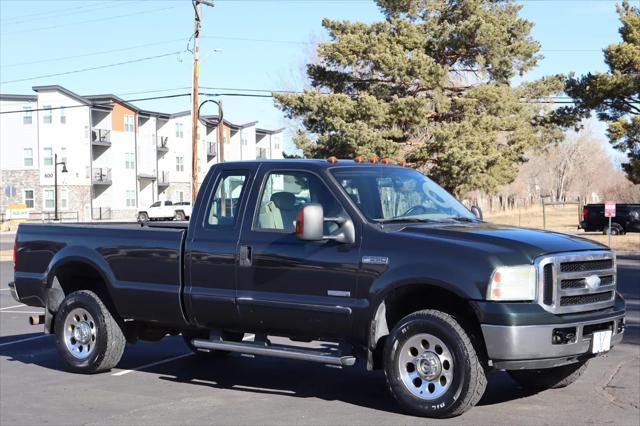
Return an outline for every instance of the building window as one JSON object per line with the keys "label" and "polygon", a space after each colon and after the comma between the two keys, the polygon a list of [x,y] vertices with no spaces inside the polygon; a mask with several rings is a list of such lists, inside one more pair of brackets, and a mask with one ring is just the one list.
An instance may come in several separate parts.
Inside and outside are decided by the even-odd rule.
{"label": "building window", "polygon": [[176,157],[176,171],[179,172],[183,172],[184,170],[184,157]]}
{"label": "building window", "polygon": [[126,193],[126,206],[129,207],[135,207],[136,202],[135,197],[135,191],[133,190],[127,190]]}
{"label": "building window", "polygon": [[23,120],[23,124],[26,125],[31,125],[33,120],[32,119],[33,117],[32,112],[32,108],[30,107],[23,107],[24,113]]}
{"label": "building window", "polygon": [[55,193],[53,189],[45,189],[44,192],[44,209],[47,210],[53,210],[55,207]]}
{"label": "building window", "polygon": [[135,167],[135,154],[133,153],[125,153],[125,168],[128,169],[134,169]]}
{"label": "building window", "polygon": [[31,209],[35,207],[34,198],[34,190],[30,189],[26,189],[28,190],[24,190],[23,196],[23,200],[26,207],[27,208]]}
{"label": "building window", "polygon": [[182,138],[184,137],[183,124],[184,123],[175,123],[176,137],[178,138]]}
{"label": "building window", "polygon": [[52,166],[53,164],[53,148],[49,147],[45,147],[44,150],[44,166]]}
{"label": "building window", "polygon": [[61,210],[66,210],[68,207],[68,191],[66,188],[63,188],[59,189],[59,206]]}
{"label": "building window", "polygon": [[184,191],[176,191],[174,199],[174,203],[180,202],[184,202],[185,200],[185,195]]}
{"label": "building window", "polygon": [[65,109],[64,107],[60,107],[60,123],[62,124],[66,124],[66,114]]}
{"label": "building window", "polygon": [[31,148],[25,148],[24,151],[24,166],[27,167],[32,167],[33,165],[33,149]]}
{"label": "building window", "polygon": [[43,114],[43,123],[46,124],[51,124],[52,122],[52,108],[50,105],[47,105],[43,106],[44,113]]}
{"label": "building window", "polygon": [[244,131],[245,130],[241,130],[240,132],[241,144],[243,146],[247,146],[248,144],[248,140],[247,136]]}
{"label": "building window", "polygon": [[134,132],[135,130],[134,115],[125,114],[124,117],[124,131],[127,132]]}

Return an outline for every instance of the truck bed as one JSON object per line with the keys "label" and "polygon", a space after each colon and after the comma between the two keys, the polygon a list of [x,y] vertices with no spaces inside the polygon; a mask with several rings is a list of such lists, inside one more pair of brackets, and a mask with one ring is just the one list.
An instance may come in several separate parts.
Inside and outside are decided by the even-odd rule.
{"label": "truck bed", "polygon": [[[24,282],[21,296],[37,299],[39,305],[44,306],[44,287],[57,285],[46,280],[50,270],[60,268],[81,268],[87,263],[101,271],[100,283],[95,285],[104,285],[114,299],[119,301],[117,306],[120,317],[152,321],[162,320],[183,322],[180,296],[182,281],[182,247],[188,224],[177,222],[142,225],[134,223],[102,223],[50,224],[24,223],[20,225],[16,245],[20,260],[16,267],[16,282]],[[98,277],[86,277],[96,281]],[[60,282],[63,287],[70,283]]]}

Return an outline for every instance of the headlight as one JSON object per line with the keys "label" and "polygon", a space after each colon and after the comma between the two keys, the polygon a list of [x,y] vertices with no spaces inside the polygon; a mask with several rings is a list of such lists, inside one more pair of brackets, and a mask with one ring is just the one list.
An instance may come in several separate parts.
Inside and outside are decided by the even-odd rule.
{"label": "headlight", "polygon": [[532,265],[519,265],[521,266],[499,267],[495,269],[491,277],[487,292],[487,299],[495,301],[533,301],[536,297],[536,268]]}

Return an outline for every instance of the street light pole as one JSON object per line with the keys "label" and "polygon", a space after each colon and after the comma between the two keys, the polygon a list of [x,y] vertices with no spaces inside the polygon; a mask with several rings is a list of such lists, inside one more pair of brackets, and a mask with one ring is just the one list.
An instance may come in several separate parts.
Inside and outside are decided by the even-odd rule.
{"label": "street light pole", "polygon": [[54,220],[57,221],[58,219],[58,186],[57,179],[58,169],[58,165],[63,165],[61,173],[67,173],[66,162],[58,162],[58,158],[57,154],[54,154]]}

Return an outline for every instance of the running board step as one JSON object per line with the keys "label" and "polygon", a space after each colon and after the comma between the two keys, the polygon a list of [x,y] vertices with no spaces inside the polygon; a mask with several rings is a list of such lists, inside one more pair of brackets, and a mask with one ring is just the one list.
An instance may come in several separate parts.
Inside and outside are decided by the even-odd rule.
{"label": "running board step", "polygon": [[193,339],[191,344],[195,347],[200,349],[219,350],[249,354],[301,360],[315,362],[325,364],[343,366],[354,366],[356,359],[354,356],[344,356],[329,354],[325,352],[273,345],[269,343],[259,342],[248,342],[244,343],[215,340]]}

